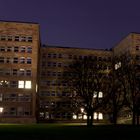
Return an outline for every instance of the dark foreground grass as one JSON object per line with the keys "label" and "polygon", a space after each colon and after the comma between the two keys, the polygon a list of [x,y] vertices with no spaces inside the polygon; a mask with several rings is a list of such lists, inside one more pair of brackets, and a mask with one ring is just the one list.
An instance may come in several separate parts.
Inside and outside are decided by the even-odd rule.
{"label": "dark foreground grass", "polygon": [[86,128],[88,127],[82,125],[62,124],[36,124],[22,125],[4,124],[0,124],[0,139],[18,140],[64,140],[89,140],[139,140],[140,138],[140,127],[135,127],[127,125],[121,125],[115,126],[107,125],[99,126],[101,125],[95,126],[94,126],[91,128]]}

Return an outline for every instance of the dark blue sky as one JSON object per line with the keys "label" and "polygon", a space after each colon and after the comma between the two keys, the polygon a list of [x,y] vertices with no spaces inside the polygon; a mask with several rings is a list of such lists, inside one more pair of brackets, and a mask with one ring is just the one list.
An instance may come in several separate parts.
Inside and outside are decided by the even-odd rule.
{"label": "dark blue sky", "polygon": [[110,48],[114,46],[119,40],[125,36],[130,32],[140,32],[140,0],[0,0],[0,20],[21,21],[33,22],[37,22],[40,24],[41,32],[42,43],[50,45],[66,46],[70,47],[93,48]]}

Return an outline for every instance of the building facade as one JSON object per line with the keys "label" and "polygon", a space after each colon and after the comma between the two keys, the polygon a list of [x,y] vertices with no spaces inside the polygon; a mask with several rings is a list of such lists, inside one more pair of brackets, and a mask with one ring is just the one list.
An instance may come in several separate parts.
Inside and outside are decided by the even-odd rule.
{"label": "building facade", "polygon": [[[67,82],[61,77],[65,77],[66,72],[71,66],[72,62],[79,60],[81,60],[88,57],[96,58],[97,60],[106,62],[110,62],[112,57],[112,52],[110,51],[101,50],[85,49],[77,48],[61,47],[51,46],[41,47],[41,53],[40,64],[39,93],[39,106],[40,104],[39,113],[39,120],[42,121],[48,121],[52,120],[57,121],[76,121],[81,120],[79,121],[86,119],[86,115],[81,115],[82,112],[78,114],[74,114],[70,108],[72,108],[71,99],[71,94],[67,92],[68,87]],[[95,112],[94,117],[96,119],[103,119],[105,115],[101,112]],[[106,67],[105,69],[109,69],[109,66],[108,68]]]}
{"label": "building facade", "polygon": [[[81,107],[81,113],[76,114],[70,109],[72,105],[71,102],[71,95],[66,90],[68,86],[66,81],[61,78],[65,76],[65,72],[70,68],[72,62],[77,60],[81,60],[88,57],[93,57],[100,61],[106,62],[110,62],[113,57],[122,55],[127,54],[136,60],[137,67],[140,67],[140,33],[131,33],[119,42],[111,51],[107,50],[86,49],[82,48],[76,48],[53,46],[49,46],[41,47],[40,42],[39,24],[35,23],[11,22],[4,21],[0,21],[0,123],[3,122],[29,123],[39,121],[39,122],[58,121],[75,121],[87,119],[86,118],[85,114],[82,114],[84,110]],[[94,119],[101,120],[108,119],[105,113],[101,111],[94,113]],[[100,95],[100,99],[105,94],[101,92]],[[109,66],[103,69],[109,70]]]}
{"label": "building facade", "polygon": [[38,55],[40,42],[39,33],[39,25],[35,23],[29,23],[13,22],[1,21],[0,24],[0,122],[14,122],[19,123],[36,122],[36,97],[37,89],[38,59]]}

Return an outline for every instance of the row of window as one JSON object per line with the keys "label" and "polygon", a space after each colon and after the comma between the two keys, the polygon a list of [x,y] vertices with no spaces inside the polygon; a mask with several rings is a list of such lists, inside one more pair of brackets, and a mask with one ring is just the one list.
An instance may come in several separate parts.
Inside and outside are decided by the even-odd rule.
{"label": "row of window", "polygon": [[42,54],[42,58],[44,59],[49,58],[62,58],[73,59],[78,60],[79,59],[80,60],[86,58],[88,58],[89,57],[89,58],[101,61],[111,61],[111,57],[103,57],[91,56],[85,56],[79,55],[81,56],[77,55],[75,55],[69,54],[71,55],[66,54],[64,55],[63,53],[63,55],[59,53],[58,54],[54,53],[49,53],[47,54]]}
{"label": "row of window", "polygon": [[50,108],[54,109],[52,108],[63,107],[71,107],[72,103],[71,105],[71,102],[65,101],[61,102],[55,101],[48,101],[40,100],[40,108],[47,108],[45,109]]}
{"label": "row of window", "polygon": [[0,102],[4,101],[13,102],[30,102],[31,100],[31,94],[27,94],[26,92],[26,94],[18,93],[20,94],[13,93],[9,94],[3,93],[5,94],[0,93]]}
{"label": "row of window", "polygon": [[42,85],[40,86],[67,86],[67,82],[65,81],[58,81],[54,80],[52,81],[46,80],[42,80],[40,84]]}
{"label": "row of window", "polygon": [[15,88],[20,88],[31,89],[32,85],[32,82],[30,81],[25,81],[21,80],[17,81],[11,81],[1,80],[0,83],[0,87],[4,87]]}
{"label": "row of window", "polygon": [[0,76],[4,75],[8,75],[19,76],[32,76],[32,71],[29,69],[0,69]]}
{"label": "row of window", "polygon": [[32,62],[32,58],[30,57],[24,58],[26,57],[19,57],[21,58],[16,57],[12,58],[8,57],[0,57],[0,63],[15,63],[26,64],[24,63],[29,64],[33,63]]}
{"label": "row of window", "polygon": [[0,46],[0,52],[15,52],[28,53],[32,53],[32,47],[30,46],[17,46],[13,47],[9,46]]}
{"label": "row of window", "polygon": [[17,36],[9,35],[0,35],[0,40],[3,41],[15,41],[28,42],[32,42],[32,36],[21,36],[15,35]]}
{"label": "row of window", "polygon": [[31,109],[28,107],[21,106],[17,107],[2,107],[1,105],[0,110],[0,116],[27,116],[31,115]]}
{"label": "row of window", "polygon": [[41,91],[40,96],[71,96],[71,94],[64,91]]}

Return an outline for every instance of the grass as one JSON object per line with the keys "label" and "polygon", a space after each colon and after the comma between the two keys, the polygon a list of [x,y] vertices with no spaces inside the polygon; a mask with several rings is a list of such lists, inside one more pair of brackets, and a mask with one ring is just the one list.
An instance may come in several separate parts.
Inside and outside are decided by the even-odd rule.
{"label": "grass", "polygon": [[116,126],[106,125],[99,126],[101,125],[90,127],[92,128],[86,128],[88,127],[82,125],[64,124],[28,124],[24,125],[6,124],[0,124],[0,138],[2,139],[17,140],[43,140],[41,139],[48,140],[78,140],[82,139],[89,140],[91,139],[96,140],[131,140],[140,139],[136,137],[139,137],[140,127],[135,127],[128,125],[120,125]]}

